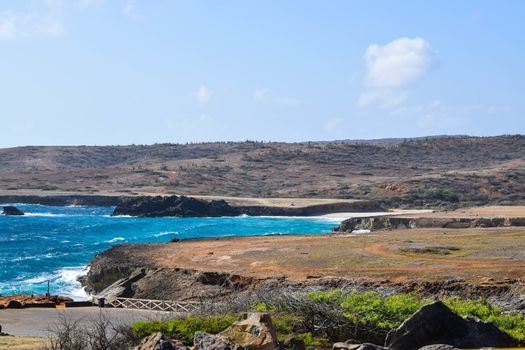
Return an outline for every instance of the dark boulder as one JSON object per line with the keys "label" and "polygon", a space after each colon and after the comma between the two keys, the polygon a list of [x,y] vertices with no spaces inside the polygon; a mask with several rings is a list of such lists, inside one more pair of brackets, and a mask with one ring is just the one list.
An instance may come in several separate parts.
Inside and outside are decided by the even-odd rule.
{"label": "dark boulder", "polygon": [[493,324],[483,322],[470,318],[463,318],[453,312],[445,305],[439,301],[429,305],[426,305],[408,319],[398,328],[389,332],[386,339],[385,346],[393,350],[417,350],[427,345],[438,344],[448,344],[460,348],[472,348],[495,347],[503,348],[516,346],[515,341],[506,333],[502,331]]}
{"label": "dark boulder", "polygon": [[13,206],[4,206],[3,209],[2,214],[8,216],[20,216],[24,215],[24,212],[17,208]]}
{"label": "dark boulder", "polygon": [[139,197],[131,197],[123,198],[112,214],[114,216],[126,215],[142,217],[210,217],[233,216],[237,216],[241,214],[239,210],[230,206],[225,200],[217,200],[207,201],[185,196],[169,196],[165,197],[159,196],[152,197],[146,196]]}
{"label": "dark boulder", "polygon": [[286,339],[282,345],[279,349],[290,350],[305,350],[305,344],[303,340],[298,338],[290,337],[291,338]]}
{"label": "dark boulder", "polygon": [[17,300],[12,299],[8,301],[5,307],[7,308],[5,309],[22,309],[24,306],[21,302]]}
{"label": "dark boulder", "polygon": [[455,347],[451,345],[441,344],[435,344],[431,345],[428,345],[421,348],[418,350],[460,350]]}

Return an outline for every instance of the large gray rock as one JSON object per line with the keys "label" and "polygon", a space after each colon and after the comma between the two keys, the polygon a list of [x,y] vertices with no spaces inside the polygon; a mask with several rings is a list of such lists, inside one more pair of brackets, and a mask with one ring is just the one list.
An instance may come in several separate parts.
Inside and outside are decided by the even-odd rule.
{"label": "large gray rock", "polygon": [[142,342],[133,350],[188,350],[188,347],[172,342],[170,338],[165,335],[161,333],[155,333],[143,339]]}
{"label": "large gray rock", "polygon": [[266,313],[248,313],[242,315],[233,325],[217,335],[213,335],[196,331],[194,338],[194,344],[195,350],[277,350],[277,338],[275,328],[273,327],[270,315]]}
{"label": "large gray rock", "polygon": [[500,330],[493,323],[487,323],[468,318],[463,318],[451,311],[446,305],[439,301],[429,305],[426,305],[408,319],[398,328],[389,332],[386,338],[385,346],[394,350],[417,350],[427,345],[438,344],[448,344],[460,348],[505,347],[515,347],[516,343],[508,334]]}
{"label": "large gray rock", "polygon": [[202,332],[196,332],[194,335],[194,350],[244,350],[244,348],[219,335],[215,335]]}
{"label": "large gray rock", "polygon": [[240,316],[240,317],[231,327],[220,333],[220,335],[239,345],[243,346],[247,350],[272,350],[277,349],[277,340],[276,331],[272,324],[270,315],[266,313],[247,313]]}

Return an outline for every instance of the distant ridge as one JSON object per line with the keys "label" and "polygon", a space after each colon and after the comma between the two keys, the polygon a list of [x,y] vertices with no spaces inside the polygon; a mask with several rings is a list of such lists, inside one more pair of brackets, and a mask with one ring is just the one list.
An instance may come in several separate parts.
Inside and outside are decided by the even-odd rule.
{"label": "distant ridge", "polygon": [[372,140],[348,140],[295,143],[275,142],[229,142],[116,146],[72,146],[22,147],[0,150],[0,195],[46,195],[59,194],[107,195],[111,196],[126,195],[175,194],[270,198],[330,198],[378,200],[386,207],[447,207],[494,204],[525,204],[525,135],[511,135],[481,137],[437,135],[411,138],[391,138]]}
{"label": "distant ridge", "polygon": [[467,138],[476,136],[462,135],[432,135],[428,136],[415,137],[401,138],[389,138],[367,139],[348,139],[328,141],[317,141],[313,143],[328,144],[362,144],[375,145],[386,144],[384,145],[393,144],[400,144],[404,142],[415,141],[422,141],[442,139]]}

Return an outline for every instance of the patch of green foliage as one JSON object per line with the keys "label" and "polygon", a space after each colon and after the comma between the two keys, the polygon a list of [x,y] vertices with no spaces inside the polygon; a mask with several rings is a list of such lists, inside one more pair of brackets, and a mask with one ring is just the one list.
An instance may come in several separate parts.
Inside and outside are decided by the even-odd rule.
{"label": "patch of green foliage", "polygon": [[328,346],[327,341],[327,340],[322,338],[316,337],[310,332],[305,332],[307,333],[303,333],[295,335],[295,338],[301,339],[304,343],[306,348],[308,349],[312,348],[313,349],[317,349]]}
{"label": "patch of green foliage", "polygon": [[[291,337],[303,339],[307,348],[316,349],[323,348],[336,341],[342,341],[351,338],[361,341],[382,343],[388,331],[396,328],[419,309],[432,301],[414,293],[402,293],[385,296],[373,291],[365,292],[335,290],[317,291],[308,294],[307,298],[316,306],[322,306],[313,310],[330,310],[336,312],[327,314],[326,319],[322,319],[324,311],[313,313],[306,308],[290,308],[277,304],[257,303],[252,306],[252,310],[271,313],[273,325],[276,329],[279,342]],[[166,333],[180,340],[192,341],[195,332],[199,331],[216,334],[230,326],[236,319],[238,315],[233,314],[221,316],[190,316],[186,318],[167,321],[139,322],[132,326],[134,333],[142,337],[158,332]],[[442,300],[450,309],[460,315],[474,318],[487,322],[491,322],[510,335],[521,345],[525,344],[525,320],[522,314],[508,313],[502,309],[493,306],[485,299],[469,300],[456,297],[447,297]],[[336,314],[347,321],[342,327],[341,332],[320,331],[314,324],[328,320]]]}
{"label": "patch of green foliage", "polygon": [[[387,296],[383,296],[376,292],[367,292],[359,293],[355,291],[345,293],[340,290],[332,290],[328,291],[317,291],[307,295],[313,301],[332,304],[342,310],[344,316],[350,320],[356,327],[361,329],[359,336],[371,338],[384,336],[389,330],[397,328],[401,323],[423,306],[431,302],[430,299],[420,298],[416,293],[403,293]],[[520,344],[525,344],[525,318],[519,313],[506,313],[503,309],[492,306],[486,299],[471,300],[454,297],[447,297],[443,301],[450,309],[461,316],[471,317],[487,322],[491,322],[510,335]]]}
{"label": "patch of green foliage", "polygon": [[141,337],[145,337],[151,334],[158,332],[168,334],[180,340],[193,341],[194,333],[198,331],[214,334],[220,333],[221,332],[233,324],[233,322],[237,319],[237,315],[213,316],[208,316],[202,317],[190,315],[186,318],[176,319],[168,321],[137,322],[132,325],[132,328],[135,333]]}
{"label": "patch of green foliage", "polygon": [[428,189],[421,190],[420,197],[426,199],[431,199],[440,200],[448,202],[455,202],[453,203],[459,202],[459,197],[455,192],[454,190],[446,188],[432,188]]}
{"label": "patch of green foliage", "polygon": [[514,338],[521,345],[525,344],[525,319],[522,314],[514,313],[505,313],[504,309],[492,306],[486,299],[470,300],[464,300],[457,297],[449,297],[442,300],[448,307],[459,315],[478,319],[487,322],[491,322]]}
{"label": "patch of green foliage", "polygon": [[354,335],[368,341],[382,341],[387,332],[399,326],[403,321],[409,317],[428,302],[428,300],[418,298],[414,293],[404,293],[387,296],[383,296],[380,294],[372,291],[360,293],[354,290],[348,293],[344,293],[340,290],[333,290],[331,291],[317,291],[309,294],[308,297],[312,300],[317,302],[330,303],[339,308],[347,319],[353,324],[356,331]]}

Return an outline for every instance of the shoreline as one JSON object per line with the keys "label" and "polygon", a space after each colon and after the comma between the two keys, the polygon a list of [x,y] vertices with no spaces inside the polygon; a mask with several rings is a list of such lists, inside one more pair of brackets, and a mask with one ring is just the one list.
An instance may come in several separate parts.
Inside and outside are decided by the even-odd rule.
{"label": "shoreline", "polygon": [[[477,218],[490,212],[496,217],[504,216],[505,213],[521,213],[525,212],[525,207],[514,206],[516,207],[482,207],[462,209],[457,211],[447,212],[437,212],[430,210],[395,210],[387,212],[370,212],[366,213],[360,212],[331,213],[314,217],[291,217],[275,216],[276,218],[305,219],[316,219],[327,220],[334,223],[351,218],[360,217],[367,218],[376,216],[381,217],[385,216],[402,217],[410,216],[411,217],[455,217],[459,215],[475,217]],[[211,242],[230,242],[234,245],[247,240],[260,241],[262,238],[270,241],[275,241],[275,244],[280,245],[279,240],[308,239],[316,239],[320,238],[328,240],[339,238],[364,236],[360,233],[344,234],[332,234],[328,233],[312,234],[293,234],[265,234],[246,236],[199,237],[184,239],[177,243],[172,243],[177,245],[207,244]],[[422,230],[412,229],[411,230],[379,231],[372,233],[375,235],[388,235],[392,233],[405,235],[409,236],[413,233],[418,234]],[[121,246],[126,247],[156,246],[159,244],[173,245],[170,243],[166,242],[164,243],[142,243],[118,245],[114,245],[106,251],[100,252],[103,254]],[[216,268],[209,271],[222,272],[227,271],[232,258],[225,254],[225,257]],[[177,268],[189,268],[204,271],[208,271],[206,267],[199,268],[199,265],[187,266],[183,264]],[[473,229],[476,233],[490,232],[484,229]],[[248,264],[259,264],[255,256]],[[272,247],[263,247],[264,251],[271,251]],[[459,229],[451,229],[450,234],[454,233]],[[89,299],[93,294],[87,294],[85,298]],[[187,259],[194,260],[191,256]],[[86,266],[91,266],[93,261]],[[85,271],[88,276],[90,271]],[[274,217],[272,216],[262,216],[265,217]],[[500,231],[492,231],[496,233]]]}

